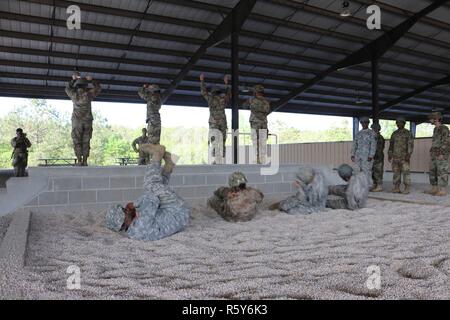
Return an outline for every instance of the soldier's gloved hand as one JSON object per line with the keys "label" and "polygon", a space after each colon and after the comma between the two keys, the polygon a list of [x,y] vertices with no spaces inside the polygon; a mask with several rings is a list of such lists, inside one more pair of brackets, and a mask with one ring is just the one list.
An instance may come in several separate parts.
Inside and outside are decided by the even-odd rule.
{"label": "soldier's gloved hand", "polygon": [[199,79],[200,77],[200,81],[204,81],[205,80],[205,76],[202,72],[202,74],[200,74]]}
{"label": "soldier's gloved hand", "polygon": [[355,162],[355,156],[352,156],[351,159],[352,162]]}
{"label": "soldier's gloved hand", "polygon": [[408,162],[410,161],[411,155],[409,154],[405,156],[405,161]]}
{"label": "soldier's gloved hand", "polygon": [[444,156],[443,155],[439,155],[438,158],[438,160],[444,160]]}
{"label": "soldier's gloved hand", "polygon": [[146,121],[147,125],[150,120],[150,118],[147,118]]}
{"label": "soldier's gloved hand", "polygon": [[93,80],[92,76],[86,76],[86,80],[88,81],[92,81]]}

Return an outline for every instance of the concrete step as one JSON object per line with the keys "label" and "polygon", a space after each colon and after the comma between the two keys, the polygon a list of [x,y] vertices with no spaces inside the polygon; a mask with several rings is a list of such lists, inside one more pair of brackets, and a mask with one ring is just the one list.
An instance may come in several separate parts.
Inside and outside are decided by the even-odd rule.
{"label": "concrete step", "polygon": [[31,177],[16,178],[14,177],[9,179],[6,184],[7,185],[6,192],[0,193],[0,216],[5,215],[16,210],[17,209],[22,207],[31,201],[38,194],[42,191],[46,189],[48,185],[48,177],[40,175],[35,175],[37,176]]}

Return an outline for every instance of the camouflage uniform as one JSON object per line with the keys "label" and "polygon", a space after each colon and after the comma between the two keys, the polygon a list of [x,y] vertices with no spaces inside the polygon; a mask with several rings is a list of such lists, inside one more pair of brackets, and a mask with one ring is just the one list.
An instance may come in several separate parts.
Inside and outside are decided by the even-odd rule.
{"label": "camouflage uniform", "polygon": [[385,140],[383,136],[379,133],[376,133],[376,139],[377,143],[375,155],[374,157],[372,173],[373,183],[378,186],[382,186],[383,182],[384,166],[384,156]]}
{"label": "camouflage uniform", "polygon": [[329,195],[327,200],[326,207],[333,209],[341,209],[356,210],[362,208],[366,206],[369,189],[369,182],[367,176],[364,172],[359,172],[352,175],[347,185],[338,185],[329,187]]}
{"label": "camouflage uniform", "polygon": [[[251,114],[249,119],[252,132],[251,133],[252,142],[253,146],[256,150],[257,163],[262,164],[266,163],[267,148],[268,126],[267,117],[270,113],[271,109],[269,101],[264,97],[256,96],[248,100],[247,104],[250,108]],[[264,89],[260,84],[254,87],[255,93],[264,91]]]}
{"label": "camouflage uniform", "polygon": [[141,165],[146,165],[150,163],[150,156],[139,149],[139,151],[136,147],[137,144],[139,147],[143,144],[147,144],[151,142],[149,142],[149,138],[148,136],[142,137],[144,136],[141,136],[137,138],[132,142],[133,151],[134,150],[139,152],[139,157],[138,164]]}
{"label": "camouflage uniform", "polygon": [[[170,174],[162,169],[160,161],[155,161],[147,167],[144,179],[144,188],[145,194],[137,199],[135,206],[138,212],[138,216],[133,222],[126,233],[130,238],[138,240],[151,241],[158,240],[174,234],[182,230],[188,225],[191,211],[183,199],[176,194],[168,185],[170,178]],[[106,222],[107,227],[115,231],[119,231],[124,220],[124,214],[121,207],[118,205],[110,208],[107,213]]]}
{"label": "camouflage uniform", "polygon": [[403,172],[403,182],[406,188],[409,188],[411,184],[410,171],[410,163],[409,158],[413,152],[414,144],[414,140],[409,130],[403,128],[395,131],[390,138],[390,142],[388,154],[389,159],[392,159],[393,181],[394,186],[397,190],[401,183],[401,176]]}
{"label": "camouflage uniform", "polygon": [[201,94],[207,102],[210,110],[209,125],[208,144],[212,149],[212,156],[214,159],[214,163],[218,164],[223,163],[226,155],[226,147],[225,147],[227,136],[227,120],[225,110],[229,103],[231,98],[231,88],[228,84],[226,87],[226,92],[224,96],[220,96],[219,94],[215,94],[214,91],[218,91],[217,87],[211,92],[208,91],[205,81],[200,81]]}
{"label": "camouflage uniform", "polygon": [[22,136],[21,138],[15,137],[11,140],[11,146],[14,148],[13,153],[13,162],[12,164],[14,168],[14,177],[22,177],[27,176],[25,172],[28,162],[28,152],[27,148],[31,147],[31,143],[26,136]]}
{"label": "camouflage uniform", "polygon": [[[259,190],[248,187],[242,189],[232,188],[233,184],[231,182],[229,187],[221,187],[215,191],[213,196],[208,199],[208,204],[224,219],[231,222],[243,222],[250,221],[257,213],[257,205],[262,202],[264,196]],[[230,176],[230,180],[232,180],[234,174]],[[239,174],[243,176],[240,172]],[[246,181],[242,183],[246,183]]]}
{"label": "camouflage uniform", "polygon": [[[441,188],[447,188],[448,184],[448,172],[449,146],[448,142],[449,130],[447,126],[443,125],[435,128],[433,133],[432,144],[430,151],[431,160],[430,161],[430,167],[429,174],[430,184],[435,187],[437,186]],[[443,156],[443,160],[439,160],[439,156]]]}
{"label": "camouflage uniform", "polygon": [[149,143],[154,144],[160,144],[161,128],[161,118],[160,114],[161,104],[161,97],[159,91],[158,93],[159,87],[155,85],[151,85],[148,89],[142,86],[138,91],[138,93],[141,98],[147,102],[147,117],[146,121],[148,124],[147,129],[148,133]]}
{"label": "camouflage uniform", "polygon": [[324,211],[327,199],[328,192],[328,188],[326,184],[324,175],[321,171],[310,169],[312,174],[309,181],[304,181],[301,176],[297,175],[298,181],[300,185],[296,194],[280,202],[279,209],[289,214],[309,214]]}
{"label": "camouflage uniform", "polygon": [[355,162],[362,172],[364,172],[368,178],[369,184],[372,184],[372,171],[373,161],[368,161],[368,158],[374,158],[377,146],[376,137],[374,132],[369,129],[358,131],[353,144],[351,152],[351,156],[355,157]]}
{"label": "camouflage uniform", "polygon": [[101,87],[98,81],[93,80],[94,89],[82,88],[78,88],[75,86],[76,80],[72,80],[66,85],[65,92],[73,102],[72,127],[72,132],[71,134],[73,142],[75,154],[79,160],[83,156],[85,159],[89,157],[90,149],[90,140],[92,137],[93,125],[93,120],[91,102],[101,91]]}

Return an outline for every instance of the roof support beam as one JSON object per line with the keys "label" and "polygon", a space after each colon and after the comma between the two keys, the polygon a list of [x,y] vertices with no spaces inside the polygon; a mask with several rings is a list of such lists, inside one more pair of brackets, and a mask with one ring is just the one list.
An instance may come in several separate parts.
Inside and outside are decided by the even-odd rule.
{"label": "roof support beam", "polygon": [[420,88],[416,89],[413,91],[396,99],[385,104],[380,108],[381,112],[384,113],[396,105],[397,105],[405,101],[426,91],[437,86],[450,84],[450,75],[449,75],[445,77]]}
{"label": "roof support beam", "polygon": [[239,23],[238,18],[235,12],[234,12],[232,17],[233,21],[232,27],[231,46],[231,59],[232,93],[231,101],[232,111],[232,133],[233,163],[238,165],[239,153],[239,136],[233,133],[238,132],[239,128],[239,31],[242,25],[237,24]]}
{"label": "roof support beam", "polygon": [[372,62],[372,112],[372,116],[374,123],[379,123],[379,107],[380,109],[379,100],[379,66],[378,59],[373,59]]}
{"label": "roof support beam", "polygon": [[422,17],[425,16],[447,2],[449,0],[436,0],[430,5],[405,21],[396,27],[392,29],[354,53],[321,73],[317,76],[301,86],[301,87],[292,91],[289,95],[284,98],[279,100],[273,107],[273,111],[275,111],[306,90],[319,82],[330,74],[338,70],[370,61],[378,59],[394,44]]}
{"label": "roof support beam", "polygon": [[180,83],[202,56],[206,53],[207,49],[216,45],[226,39],[235,29],[235,32],[239,31],[242,27],[245,21],[250,14],[257,0],[240,0],[239,2],[232,11],[209,37],[192,56],[189,61],[174,79],[169,87],[164,92],[162,98],[162,103],[164,103]]}

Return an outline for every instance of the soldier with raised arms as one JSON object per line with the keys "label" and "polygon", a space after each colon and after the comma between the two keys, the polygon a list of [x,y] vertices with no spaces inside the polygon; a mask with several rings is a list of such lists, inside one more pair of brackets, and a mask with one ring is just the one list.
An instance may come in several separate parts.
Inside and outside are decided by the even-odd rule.
{"label": "soldier with raised arms", "polygon": [[[75,72],[72,76],[72,80],[66,85],[65,92],[73,102],[72,127],[72,134],[71,132],[74,147],[74,151],[77,158],[77,165],[82,166],[87,166],[88,164],[87,160],[90,153],[90,141],[92,137],[93,127],[93,122],[92,107],[91,103],[96,96],[101,92],[101,87],[98,81],[94,80],[91,76],[81,77],[79,72]],[[93,88],[89,88],[89,83],[93,83]]]}
{"label": "soldier with raised arms", "polygon": [[140,97],[147,102],[147,114],[146,121],[147,125],[148,139],[149,143],[154,144],[160,144],[161,128],[161,118],[160,114],[161,104],[161,98],[160,87],[155,84],[145,84],[137,91]]}

